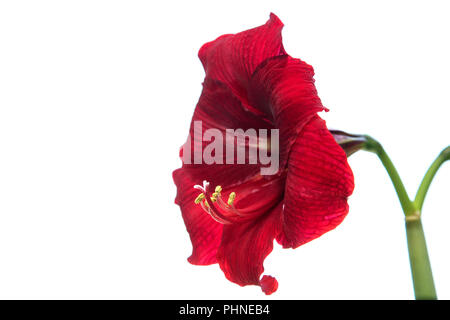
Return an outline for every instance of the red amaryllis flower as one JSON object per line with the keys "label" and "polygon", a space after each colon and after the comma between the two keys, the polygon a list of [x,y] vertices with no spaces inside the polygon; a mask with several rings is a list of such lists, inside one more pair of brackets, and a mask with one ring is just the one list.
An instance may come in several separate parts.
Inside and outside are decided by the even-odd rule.
{"label": "red amaryllis flower", "polygon": [[[261,164],[248,162],[239,164],[232,161],[217,161],[209,165],[203,161],[185,161],[180,169],[173,171],[173,177],[178,190],[175,202],[179,205],[193,246],[193,253],[188,259],[191,264],[204,265],[218,263],[228,279],[240,285],[259,285],[266,294],[274,292],[278,286],[276,279],[266,275],[262,277],[264,259],[272,251],[274,238],[285,248],[295,248],[318,237],[339,225],[348,212],[347,198],[354,189],[353,176],[344,151],[335,141],[317,112],[325,110],[316,92],[313,77],[313,68],[301,60],[290,57],[283,48],[281,34],[283,23],[272,13],[268,22],[262,26],[233,35],[225,35],[204,45],[198,53],[206,73],[202,93],[193,116],[190,129],[190,138],[182,150],[192,153],[194,158],[209,148],[202,136],[209,128],[226,136],[227,129],[279,129],[279,170],[273,175],[261,175]],[[245,145],[259,150],[269,145],[270,137],[266,144],[251,146],[247,140]],[[217,149],[214,156],[220,156],[221,150]],[[202,121],[201,127],[195,125],[195,121]],[[230,160],[236,160],[235,154]]]}

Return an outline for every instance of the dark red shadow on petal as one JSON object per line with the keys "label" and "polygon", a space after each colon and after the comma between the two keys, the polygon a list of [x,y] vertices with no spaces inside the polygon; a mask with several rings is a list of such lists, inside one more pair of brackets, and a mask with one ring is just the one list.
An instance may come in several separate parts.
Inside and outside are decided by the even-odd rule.
{"label": "dark red shadow on petal", "polygon": [[285,168],[290,150],[299,133],[307,122],[318,112],[327,110],[322,104],[314,84],[314,71],[311,66],[300,60],[285,55],[269,59],[262,63],[256,70],[252,77],[249,88],[249,101],[260,110],[264,112],[266,116],[272,119],[274,126],[280,130],[280,167]]}

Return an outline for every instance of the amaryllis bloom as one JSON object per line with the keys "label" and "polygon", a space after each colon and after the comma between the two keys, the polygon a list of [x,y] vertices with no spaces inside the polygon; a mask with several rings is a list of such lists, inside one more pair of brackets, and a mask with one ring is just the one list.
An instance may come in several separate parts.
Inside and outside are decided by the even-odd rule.
{"label": "amaryllis bloom", "polygon": [[[284,24],[272,13],[268,22],[259,27],[236,34],[222,36],[202,46],[198,54],[206,73],[202,93],[193,115],[188,142],[184,146],[184,152],[189,151],[194,155],[203,152],[209,145],[202,139],[193,138],[213,129],[226,136],[226,129],[279,129],[279,170],[274,174],[262,176],[260,170],[264,165],[257,163],[238,164],[227,161],[209,163],[190,161],[172,173],[178,191],[175,202],[180,206],[183,218],[193,246],[193,253],[187,260],[194,265],[206,265],[218,263],[228,279],[240,285],[259,285],[267,295],[277,290],[278,282],[273,276],[262,275],[264,258],[272,251],[274,239],[285,248],[295,248],[312,240],[333,229],[340,224],[348,212],[347,200],[354,188],[353,176],[344,151],[335,141],[318,112],[327,111],[318,97],[313,78],[314,72],[311,66],[288,55],[283,48],[281,33]],[[270,148],[268,143],[251,147],[259,149]],[[196,121],[201,121],[202,127],[195,126]]]}

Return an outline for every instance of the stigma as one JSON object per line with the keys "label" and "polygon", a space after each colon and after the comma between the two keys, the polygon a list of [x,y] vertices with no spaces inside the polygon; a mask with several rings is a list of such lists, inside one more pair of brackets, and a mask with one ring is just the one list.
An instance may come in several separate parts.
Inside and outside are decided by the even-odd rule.
{"label": "stigma", "polygon": [[222,187],[219,185],[215,187],[213,193],[209,183],[210,182],[204,181],[203,186],[195,185],[194,188],[201,191],[194,201],[194,203],[201,206],[203,210],[209,214],[214,220],[222,224],[230,224],[239,220],[242,215],[234,206],[234,202],[236,198],[236,192],[231,192],[228,196],[228,200],[225,202],[222,197]]}

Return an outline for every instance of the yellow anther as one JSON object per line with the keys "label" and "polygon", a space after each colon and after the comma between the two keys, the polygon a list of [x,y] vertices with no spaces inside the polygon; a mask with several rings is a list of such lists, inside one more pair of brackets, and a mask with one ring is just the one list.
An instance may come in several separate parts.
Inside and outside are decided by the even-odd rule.
{"label": "yellow anther", "polygon": [[205,197],[206,196],[202,193],[200,194],[199,194],[195,200],[194,199],[195,204],[199,204]]}
{"label": "yellow anther", "polygon": [[216,193],[220,193],[222,190],[222,188],[219,184],[217,187],[216,185],[215,191]]}
{"label": "yellow anther", "polygon": [[231,205],[229,206],[233,205],[233,203],[236,197],[236,193],[235,192],[231,192],[228,199],[228,205]]}
{"label": "yellow anther", "polygon": [[217,200],[217,196],[218,198],[219,194],[218,192],[214,192],[211,197],[211,201],[214,202],[218,201]]}

